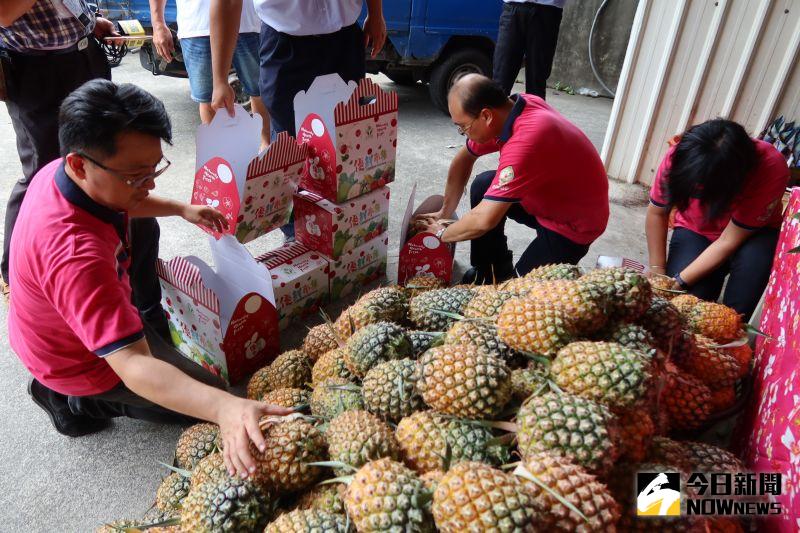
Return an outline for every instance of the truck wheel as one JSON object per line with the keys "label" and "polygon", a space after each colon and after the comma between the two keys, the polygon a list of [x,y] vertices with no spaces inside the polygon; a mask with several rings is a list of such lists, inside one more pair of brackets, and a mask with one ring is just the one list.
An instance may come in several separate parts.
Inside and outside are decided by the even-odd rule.
{"label": "truck wheel", "polygon": [[417,80],[415,79],[411,70],[390,70],[383,73],[397,85],[406,86],[411,86],[416,84]]}
{"label": "truck wheel", "polygon": [[491,77],[491,58],[482,50],[475,48],[467,48],[455,51],[434,67],[431,73],[429,84],[430,97],[435,106],[445,113],[449,114],[447,103],[448,92],[454,83],[465,74],[476,73]]}

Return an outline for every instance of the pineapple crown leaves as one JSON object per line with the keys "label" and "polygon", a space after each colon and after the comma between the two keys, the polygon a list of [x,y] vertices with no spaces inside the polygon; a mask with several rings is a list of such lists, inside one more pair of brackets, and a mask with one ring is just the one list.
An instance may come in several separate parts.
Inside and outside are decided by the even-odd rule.
{"label": "pineapple crown leaves", "polygon": [[171,471],[177,473],[185,478],[189,478],[192,474],[190,470],[179,468],[159,461],[159,464],[165,467]]}
{"label": "pineapple crown leaves", "polygon": [[[336,330],[330,317],[325,311],[325,310],[320,308],[319,312],[323,320],[326,327],[333,336],[339,346],[339,348],[343,348],[345,345],[344,341],[340,338]],[[353,325],[351,318],[351,329]]]}
{"label": "pineapple crown leaves", "polygon": [[570,502],[562,495],[557,492],[539,479],[528,470],[524,465],[520,463],[516,467],[513,472],[513,475],[522,478],[535,484],[547,492],[574,513],[587,523],[589,523],[589,519],[574,505]]}
{"label": "pineapple crown leaves", "polygon": [[[359,469],[349,464],[345,463],[341,461],[318,461],[314,462],[303,463],[308,466],[313,466],[337,469],[343,470],[355,473]],[[320,485],[325,484],[325,482],[340,482],[345,483],[339,479],[341,478],[335,478],[318,483]],[[350,476],[341,476],[344,477],[352,477]]]}
{"label": "pineapple crown leaves", "polygon": [[498,429],[512,433],[516,433],[519,427],[514,423],[501,420],[481,420],[462,418],[452,415],[440,413],[437,415],[445,419],[461,421],[463,423],[488,429]]}
{"label": "pineapple crown leaves", "polygon": [[453,456],[452,447],[449,442],[445,442],[445,452],[443,455],[435,451],[433,453],[441,459],[443,468],[441,469],[445,472],[449,470],[452,462]]}
{"label": "pineapple crown leaves", "polygon": [[180,517],[174,517],[154,522],[143,524],[137,524],[134,526],[122,526],[111,524],[104,524],[104,526],[121,533],[139,533],[152,528],[175,526],[180,525],[181,521]]}
{"label": "pineapple crown leaves", "polygon": [[766,339],[772,341],[777,340],[773,337],[753,326],[749,324],[745,324],[744,327],[746,333],[751,334],[758,336],[764,337]]}

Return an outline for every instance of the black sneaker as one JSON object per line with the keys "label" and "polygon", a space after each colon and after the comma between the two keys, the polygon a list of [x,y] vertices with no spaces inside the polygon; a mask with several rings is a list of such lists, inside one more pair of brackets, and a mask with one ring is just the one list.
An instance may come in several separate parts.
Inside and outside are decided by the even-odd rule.
{"label": "black sneaker", "polygon": [[49,389],[33,378],[28,385],[28,393],[34,402],[47,413],[54,427],[60,434],[71,437],[78,437],[98,432],[109,426],[111,420],[87,417],[73,414],[69,408],[66,396]]}
{"label": "black sneaker", "polygon": [[509,279],[515,276],[515,272],[512,262],[508,261],[500,265],[494,265],[487,268],[472,267],[464,273],[461,284],[487,285],[500,283]]}

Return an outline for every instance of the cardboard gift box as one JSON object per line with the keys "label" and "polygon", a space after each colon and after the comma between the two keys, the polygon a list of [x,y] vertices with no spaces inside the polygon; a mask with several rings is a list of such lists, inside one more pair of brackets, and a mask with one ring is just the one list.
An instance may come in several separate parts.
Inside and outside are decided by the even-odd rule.
{"label": "cardboard gift box", "polygon": [[[297,189],[306,163],[308,146],[298,145],[294,138],[283,132],[279,134],[274,142],[261,153],[257,154],[260,141],[261,117],[252,117],[240,106],[236,106],[236,116],[231,117],[226,113],[217,113],[211,123],[199,127],[197,137],[196,172],[191,204],[208,205],[220,210],[228,221],[229,227],[225,233],[234,235],[240,243],[246,243],[287,223],[291,214],[293,196]],[[221,236],[220,232],[200,226],[205,231],[216,237]]]}
{"label": "cardboard gift box", "polygon": [[332,262],[329,273],[331,302],[358,290],[362,290],[363,286],[371,282],[385,277],[387,265],[388,234],[384,234],[344,254],[337,260]]}
{"label": "cardboard gift box", "polygon": [[173,343],[183,354],[231,383],[235,383],[270,362],[279,352],[279,340],[278,317],[269,273],[264,265],[255,261],[245,248],[231,236],[224,236],[219,240],[209,239],[216,270],[195,256],[173,258],[169,261],[158,260],[157,269],[162,289],[162,305],[166,311]]}
{"label": "cardboard gift box", "polygon": [[455,250],[455,243],[444,243],[432,233],[424,231],[409,236],[409,225],[413,217],[420,214],[436,212],[442,207],[444,198],[440,195],[434,195],[427,198],[415,209],[413,208],[416,194],[416,184],[413,185],[403,219],[400,240],[401,245],[398,262],[398,284],[404,285],[407,279],[420,275],[434,276],[447,284],[451,283]]}
{"label": "cardboard gift box", "polygon": [[270,273],[279,319],[280,330],[286,328],[293,319],[307,317],[316,313],[322,305],[328,302],[330,294],[329,279],[330,264],[328,259],[298,242],[294,242],[260,256],[256,260],[266,266]]}
{"label": "cardboard gift box", "polygon": [[341,203],[382,187],[394,180],[397,136],[397,93],[386,92],[369,79],[363,79],[357,84],[353,82],[345,83],[337,73],[317,77],[307,91],[300,91],[294,98],[295,117],[298,142],[305,143],[309,146],[308,161],[300,183],[301,188],[314,192],[335,203]]}
{"label": "cardboard gift box", "polygon": [[338,259],[345,253],[354,249],[388,231],[389,217],[390,190],[387,186],[364,195],[337,205],[312,192],[300,190],[295,196],[295,231],[296,239],[311,249],[322,253],[333,259]]}

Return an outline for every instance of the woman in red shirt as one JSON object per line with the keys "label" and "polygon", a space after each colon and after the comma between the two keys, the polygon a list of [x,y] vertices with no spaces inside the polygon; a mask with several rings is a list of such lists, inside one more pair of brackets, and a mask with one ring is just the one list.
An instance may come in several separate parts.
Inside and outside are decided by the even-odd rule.
{"label": "woman in red shirt", "polygon": [[[730,276],[722,301],[748,318],[754,310],[767,283],[782,219],[782,196],[788,181],[788,167],[782,155],[770,144],[750,138],[742,126],[729,120],[714,119],[692,127],[669,149],[661,163],[651,189],[646,222],[646,230],[651,270],[674,277],[678,286],[703,299],[715,301],[719,298],[726,276]],[[675,207],[674,230],[666,253],[669,213]]]}

